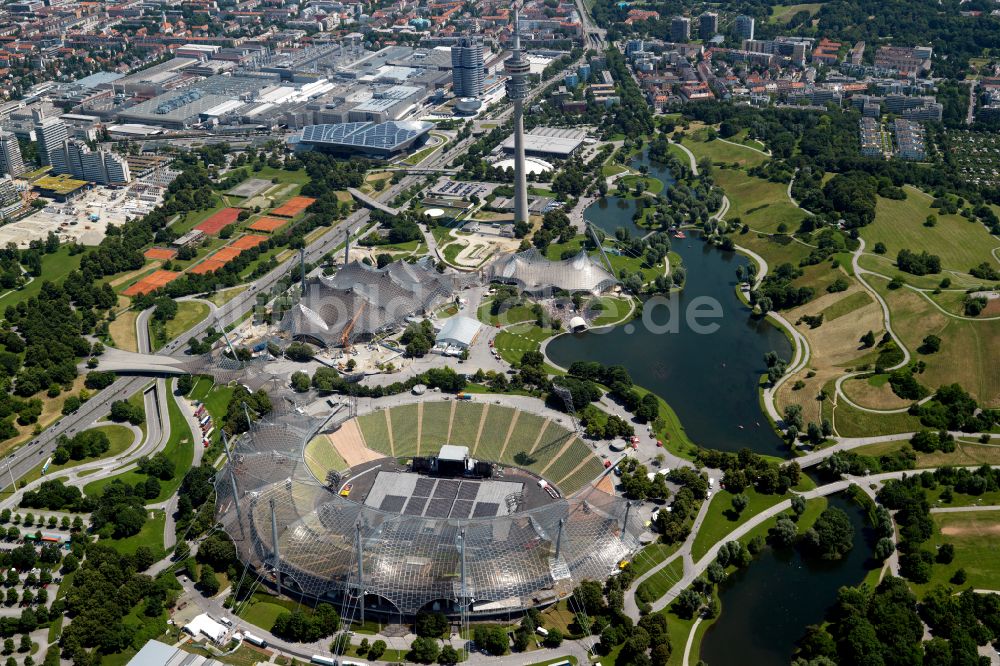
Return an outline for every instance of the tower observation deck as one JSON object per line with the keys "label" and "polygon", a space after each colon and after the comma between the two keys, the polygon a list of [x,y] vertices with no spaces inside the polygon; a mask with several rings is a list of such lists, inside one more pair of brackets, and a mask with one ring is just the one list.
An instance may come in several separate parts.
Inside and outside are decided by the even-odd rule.
{"label": "tower observation deck", "polygon": [[520,44],[519,17],[520,4],[516,1],[513,6],[513,36],[510,57],[503,63],[508,77],[506,84],[506,93],[513,103],[515,186],[515,221],[529,222],[527,194],[524,137],[523,104],[528,95],[528,83],[527,78],[531,65],[525,56]]}

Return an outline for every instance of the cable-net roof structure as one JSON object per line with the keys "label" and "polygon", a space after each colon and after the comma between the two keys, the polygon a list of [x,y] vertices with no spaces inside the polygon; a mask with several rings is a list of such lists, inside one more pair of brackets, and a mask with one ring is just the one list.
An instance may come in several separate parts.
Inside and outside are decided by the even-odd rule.
{"label": "cable-net roof structure", "polygon": [[333,277],[317,277],[308,281],[301,301],[286,312],[279,325],[279,329],[295,338],[308,338],[327,346],[333,346],[357,339],[368,339],[380,332],[401,326],[408,317],[425,314],[454,296],[455,291],[465,285],[468,278],[438,273],[430,261],[419,261],[415,263],[395,262],[380,269],[356,261],[345,266]]}
{"label": "cable-net roof structure", "polygon": [[411,615],[434,603],[455,613],[460,606],[481,617],[516,611],[557,600],[582,579],[603,580],[636,551],[644,526],[623,500],[594,489],[572,498],[559,498],[538,507],[489,518],[445,519],[405,515],[373,508],[343,496],[311,473],[303,459],[304,447],[323,422],[292,411],[256,425],[233,445],[230,462],[217,474],[217,518],[236,544],[240,557],[270,582],[311,597],[347,603],[364,592],[368,606],[377,605],[394,614]]}
{"label": "cable-net roof structure", "polygon": [[611,289],[618,281],[613,274],[606,269],[596,260],[583,251],[571,258],[559,261],[550,260],[535,248],[503,256],[491,263],[486,269],[486,278],[491,281],[515,285],[519,290],[533,294],[550,293],[554,291],[602,293]]}

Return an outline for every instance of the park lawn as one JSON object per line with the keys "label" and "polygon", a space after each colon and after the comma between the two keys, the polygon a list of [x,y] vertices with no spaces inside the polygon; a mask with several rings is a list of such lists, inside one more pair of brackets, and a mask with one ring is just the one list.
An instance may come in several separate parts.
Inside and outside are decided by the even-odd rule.
{"label": "park lawn", "polygon": [[768,20],[769,23],[778,23],[782,24],[787,23],[798,11],[808,11],[811,15],[815,15],[824,3],[806,3],[804,4],[782,5],[775,5],[771,7],[771,15]]}
{"label": "park lawn", "polygon": [[444,259],[447,263],[454,264],[458,255],[469,245],[465,241],[457,240],[446,245],[443,249],[443,255]]}
{"label": "park lawn", "polygon": [[849,314],[872,303],[874,301],[867,291],[862,290],[853,293],[839,300],[822,310],[821,314],[824,316],[824,322],[828,322]]}
{"label": "park lawn", "polygon": [[790,495],[766,495],[759,493],[751,487],[743,491],[750,502],[741,514],[736,514],[732,507],[733,494],[726,490],[720,489],[714,493],[704,520],[696,535],[691,550],[692,556],[697,562],[717,542],[724,540],[726,535],[757,514],[787,499]]}
{"label": "park lawn", "polygon": [[592,327],[597,327],[620,323],[631,311],[630,299],[603,296],[594,299],[602,304],[604,307],[591,323]]}
{"label": "park lawn", "polygon": [[150,319],[151,336],[151,345],[154,351],[159,349],[167,342],[176,338],[206,318],[210,311],[210,307],[205,303],[198,301],[181,301],[177,303],[178,307],[177,313],[174,318],[162,323],[156,322]]}
{"label": "park lawn", "polygon": [[523,304],[514,306],[497,315],[491,314],[490,309],[492,304],[492,300],[487,300],[479,308],[477,312],[477,318],[483,322],[492,325],[505,325],[535,320],[536,316],[533,312],[530,304]]}
{"label": "park lawn", "polygon": [[147,515],[147,520],[138,534],[122,539],[110,539],[105,542],[121,554],[134,554],[139,546],[147,546],[152,552],[155,559],[159,560],[166,556],[166,551],[163,544],[165,521],[165,511],[157,509],[149,512],[152,516]]}
{"label": "park lawn", "polygon": [[951,543],[955,549],[955,559],[949,564],[934,563],[930,581],[925,584],[911,584],[917,592],[918,596],[938,585],[947,585],[950,578],[960,568],[964,569],[968,579],[962,587],[996,590],[1000,588],[1000,558],[995,557],[1000,545],[1000,511],[971,511],[967,512],[930,514],[935,526],[934,534],[925,546],[932,552],[943,543]]}
{"label": "park lawn", "polygon": [[770,271],[784,263],[790,263],[794,266],[798,266],[800,261],[809,256],[811,248],[797,242],[788,236],[773,236],[751,232],[744,234],[740,233],[732,236],[737,246],[746,248],[763,256],[768,263]]}
{"label": "park lawn", "polygon": [[865,252],[859,259],[859,264],[862,268],[884,276],[888,279],[897,278],[907,285],[917,288],[931,290],[937,288],[943,279],[947,277],[951,281],[950,288],[955,289],[963,289],[979,287],[984,282],[965,273],[970,267],[966,267],[962,272],[944,272],[919,276],[908,273],[898,269],[895,263],[895,255],[879,255],[871,253],[867,247]]}
{"label": "park lawn", "polygon": [[623,176],[618,182],[622,183],[627,187],[630,192],[633,191],[637,183],[641,181],[644,183],[644,191],[648,192],[654,195],[658,194],[663,191],[664,187],[663,182],[656,178],[648,176],[634,175]]}
{"label": "park lawn", "polygon": [[536,351],[540,349],[541,342],[557,333],[549,328],[542,329],[533,323],[519,323],[511,326],[499,332],[494,340],[495,349],[499,352],[504,361],[511,364],[519,364],[525,352],[530,351]]}
{"label": "park lawn", "polygon": [[[878,241],[887,247],[886,256],[894,259],[899,251],[905,248],[918,253],[925,250],[940,257],[942,268],[968,273],[971,268],[985,262],[1000,270],[1000,264],[991,253],[991,249],[1000,247],[1000,242],[991,236],[988,230],[978,221],[972,222],[959,215],[940,214],[939,209],[931,209],[932,197],[911,186],[904,186],[908,197],[904,200],[894,200],[878,197],[875,222],[859,229],[869,252]],[[924,227],[924,220],[931,214],[937,215],[937,224],[933,227]]]}
{"label": "park lawn", "polygon": [[637,578],[668,558],[679,549],[681,543],[665,544],[658,541],[648,545],[636,553],[631,562],[630,569],[636,579]]}
{"label": "park lawn", "polygon": [[683,561],[681,557],[673,560],[667,565],[658,570],[637,586],[637,592],[640,587],[647,594],[649,599],[653,600],[657,600],[661,598],[676,584],[683,578]]}
{"label": "park lawn", "polygon": [[699,161],[706,156],[715,164],[722,163],[729,165],[735,163],[742,167],[752,167],[760,165],[768,160],[768,156],[746,146],[716,140],[706,141],[707,128],[700,128],[688,134],[682,139],[682,144],[690,150]]}
{"label": "park lawn", "polygon": [[[685,459],[694,461],[700,449],[690,438],[676,413],[662,397],[656,395],[659,406],[659,427],[654,427],[654,431],[657,438],[668,451]],[[641,398],[652,392],[635,384],[633,388]]]}
{"label": "park lawn", "polygon": [[[915,468],[935,468],[945,466],[959,466],[1000,465],[1000,447],[965,441],[958,439],[955,451],[947,453],[938,451],[931,453],[917,452]],[[865,445],[851,450],[862,455],[876,457],[896,452],[908,443],[906,439]],[[993,504],[990,492],[977,496],[970,496],[956,493],[950,505],[960,506],[969,504],[980,503]],[[928,492],[936,496],[934,490]],[[1000,495],[996,499],[1000,500]]]}
{"label": "park lawn", "polygon": [[283,612],[291,612],[298,609],[307,615],[312,615],[311,607],[303,605],[289,599],[284,599],[259,592],[255,592],[250,599],[242,608],[239,614],[241,618],[263,629],[270,631],[276,618]]}
{"label": "park lawn", "polygon": [[46,281],[60,284],[70,272],[79,268],[84,253],[80,253],[71,256],[69,252],[69,245],[63,245],[55,253],[43,255],[41,260],[42,266],[42,272],[41,277],[35,278],[18,290],[4,291],[0,296],[0,311],[4,310],[9,306],[15,305],[32,297],[37,296]]}
{"label": "park lawn", "polygon": [[109,333],[112,341],[117,348],[127,351],[138,352],[138,346],[136,326],[136,322],[139,313],[133,310],[129,310],[117,315],[114,321],[109,324]]}
{"label": "park lawn", "polygon": [[613,164],[605,164],[602,168],[602,175],[607,178],[607,177],[611,177],[621,173],[627,172],[629,169],[623,165],[617,164],[611,163]]}
{"label": "park lawn", "polygon": [[[943,384],[958,383],[976,397],[982,407],[1000,407],[1000,374],[995,371],[995,352],[1000,346],[1000,320],[965,320],[947,316],[920,294],[905,288],[889,290],[885,280],[873,277],[868,281],[883,297],[889,305],[894,329],[905,345],[917,358],[926,364],[926,369],[916,377],[919,382],[933,391]],[[940,351],[927,355],[916,353],[926,335],[938,335],[942,341]]]}
{"label": "park lawn", "polygon": [[[731,205],[725,217],[730,220],[738,217],[754,231],[766,233],[795,232],[806,215],[788,200],[786,184],[773,182],[747,174],[744,170],[715,168],[712,175],[715,181],[725,192]],[[739,149],[743,152],[757,154],[749,150]]]}
{"label": "park lawn", "polygon": [[[832,419],[836,432],[842,437],[861,437],[913,432],[921,428],[919,419],[904,412],[898,413],[879,414],[855,409],[844,401],[840,401],[832,410]],[[830,403],[832,399],[827,399],[824,403]]]}

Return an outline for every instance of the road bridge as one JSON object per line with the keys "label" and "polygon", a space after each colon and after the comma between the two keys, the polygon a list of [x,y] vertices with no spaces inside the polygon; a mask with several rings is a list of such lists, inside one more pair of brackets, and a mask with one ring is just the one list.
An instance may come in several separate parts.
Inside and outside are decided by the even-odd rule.
{"label": "road bridge", "polygon": [[365,206],[369,208],[381,211],[393,216],[399,216],[400,210],[389,206],[380,202],[373,198],[368,196],[354,188],[348,188],[348,192],[357,200]]}

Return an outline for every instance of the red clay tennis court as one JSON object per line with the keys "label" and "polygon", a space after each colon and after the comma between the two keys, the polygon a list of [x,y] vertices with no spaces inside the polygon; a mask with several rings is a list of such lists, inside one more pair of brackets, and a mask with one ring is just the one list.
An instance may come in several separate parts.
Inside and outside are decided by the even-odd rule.
{"label": "red clay tennis court", "polygon": [[177,253],[175,250],[163,248],[151,248],[143,253],[146,259],[166,261],[173,259]]}
{"label": "red clay tennis court", "polygon": [[217,234],[225,227],[237,221],[240,210],[236,208],[225,208],[214,214],[194,228],[208,234],[213,235]]}
{"label": "red clay tennis court", "polygon": [[291,218],[301,213],[313,203],[317,200],[313,198],[302,196],[295,196],[279,207],[271,211],[272,215]]}
{"label": "red clay tennis court", "polygon": [[122,292],[125,296],[132,296],[145,294],[161,288],[178,277],[181,273],[163,270],[158,270],[153,273],[143,278]]}
{"label": "red clay tennis court", "polygon": [[217,260],[226,263],[233,260],[241,253],[241,249],[231,245],[222,248],[208,258],[211,260]]}
{"label": "red clay tennis court", "polygon": [[270,217],[262,217],[251,224],[248,228],[255,231],[267,232],[269,233],[277,230],[289,223],[290,220]]}
{"label": "red clay tennis court", "polygon": [[237,239],[224,249],[231,248],[235,248],[241,251],[253,248],[268,241],[268,237],[261,235],[254,235],[252,234],[243,236]]}
{"label": "red clay tennis court", "polygon": [[217,270],[226,265],[227,261],[216,259],[214,256],[207,259],[189,270],[191,274],[199,275],[209,273]]}

